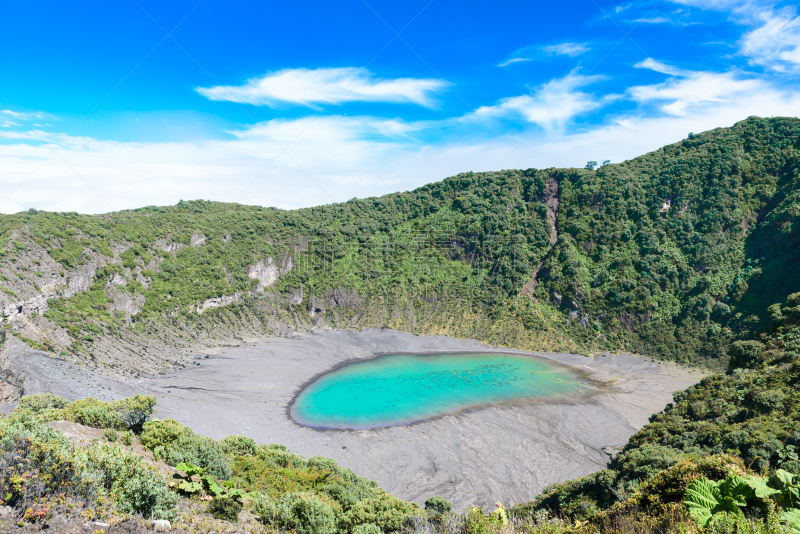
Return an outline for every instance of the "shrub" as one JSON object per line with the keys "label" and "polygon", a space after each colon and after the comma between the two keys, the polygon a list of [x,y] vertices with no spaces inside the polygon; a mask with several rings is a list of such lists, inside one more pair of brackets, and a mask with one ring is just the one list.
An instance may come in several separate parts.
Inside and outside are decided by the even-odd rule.
{"label": "shrub", "polygon": [[127,446],[131,446],[133,444],[134,432],[129,430],[124,432],[121,435],[121,440],[123,444]]}
{"label": "shrub", "polygon": [[[124,429],[124,424],[116,412],[111,404],[92,398],[87,398],[70,403],[59,411],[62,419],[99,429],[111,428],[116,429]],[[48,414],[49,418],[56,414]]]}
{"label": "shrub", "polygon": [[168,489],[164,482],[155,470],[144,463],[140,456],[124,452],[119,446],[103,444],[91,447],[84,452],[88,464],[96,468],[100,475],[100,481],[114,498],[118,509],[126,514],[140,514],[147,518],[160,519],[174,519],[175,513],[174,508],[180,498]]}
{"label": "shrub", "polygon": [[779,407],[786,396],[782,390],[778,389],[772,389],[757,393],[753,396],[756,403],[762,410],[769,411]]}
{"label": "shrub", "polygon": [[257,448],[257,456],[262,459],[271,462],[280,467],[287,468],[299,468],[308,466],[308,460],[302,456],[292,453],[284,446],[261,446]]}
{"label": "shrub", "polygon": [[156,397],[150,396],[136,395],[136,396],[120,400],[113,404],[113,408],[127,429],[131,430],[136,433],[141,432],[143,426],[155,412]]}
{"label": "shrub", "polygon": [[236,500],[226,496],[214,497],[208,507],[208,511],[214,518],[228,521],[234,523],[238,521],[238,517],[242,507],[241,503],[237,502]]}
{"label": "shrub", "polygon": [[151,451],[155,451],[158,446],[168,448],[182,436],[191,431],[186,427],[174,420],[170,419],[160,420],[157,419],[148,421],[144,424],[139,438],[142,446]]}
{"label": "shrub", "polygon": [[324,497],[305,492],[283,494],[277,506],[278,514],[277,520],[272,524],[285,529],[293,529],[304,534],[331,534],[336,531],[336,521],[335,504]]}
{"label": "shrub", "polygon": [[118,435],[116,431],[114,429],[108,428],[103,431],[103,437],[109,442],[114,442],[118,439]]}
{"label": "shrub", "polygon": [[436,514],[443,514],[451,511],[452,507],[451,503],[443,498],[439,496],[434,496],[427,499],[424,504],[426,510]]}
{"label": "shrub", "polygon": [[341,484],[327,484],[322,489],[323,493],[324,493],[339,503],[343,510],[346,511],[350,510],[359,500],[359,499],[355,492]]}
{"label": "shrub", "polygon": [[232,476],[232,470],[226,458],[214,440],[206,437],[188,433],[177,439],[166,451],[166,459],[169,464],[188,463],[194,464],[203,468],[210,474],[219,479],[226,480]]}
{"label": "shrub", "polygon": [[315,456],[308,459],[307,463],[309,468],[315,469],[321,471],[327,471],[334,472],[338,471],[338,466],[333,459],[322,456]]}
{"label": "shrub", "polygon": [[354,527],[352,533],[355,534],[383,534],[380,528],[376,525],[370,523],[364,524]]}
{"label": "shrub", "polygon": [[358,525],[370,523],[376,525],[384,532],[391,532],[400,530],[407,515],[414,513],[418,510],[415,505],[403,501],[387,493],[383,493],[375,497],[358,501],[350,510],[342,515],[339,524],[341,529],[350,531]]}
{"label": "shrub", "polygon": [[231,435],[224,438],[217,443],[222,452],[231,456],[247,456],[255,454],[257,446],[255,441],[251,438],[239,435]]}
{"label": "shrub", "polygon": [[101,429],[132,430],[139,432],[143,424],[153,414],[156,401],[155,397],[139,395],[114,402],[105,402],[92,398],[88,398],[69,403],[62,398],[54,395],[44,394],[22,397],[16,411],[20,413],[24,412],[34,415],[42,421],[65,420]]}
{"label": "shrub", "polygon": [[251,512],[263,523],[268,525],[276,522],[279,514],[277,504],[272,498],[262,493],[257,493],[252,497]]}
{"label": "shrub", "polygon": [[227,459],[216,442],[212,439],[195,434],[190,429],[171,419],[164,420],[151,420],[143,424],[142,432],[139,438],[143,446],[152,452],[157,460],[163,460],[174,466],[180,463],[193,464],[205,469],[208,473],[219,479],[226,480],[231,477],[232,471]]}
{"label": "shrub", "polygon": [[64,408],[69,402],[58,396],[50,394],[36,394],[38,395],[25,396],[20,399],[15,411],[22,412],[27,412],[32,414],[36,414],[45,410]]}
{"label": "shrub", "polygon": [[110,512],[109,507],[113,505],[119,514],[140,514],[148,518],[173,519],[178,497],[168,489],[158,473],[144,463],[138,455],[126,453],[118,446],[106,443],[95,443],[85,450],[74,446],[60,433],[22,411],[0,421],[0,492],[6,504],[31,511],[34,516],[52,504],[61,513],[72,515],[85,511],[92,516],[102,517]]}

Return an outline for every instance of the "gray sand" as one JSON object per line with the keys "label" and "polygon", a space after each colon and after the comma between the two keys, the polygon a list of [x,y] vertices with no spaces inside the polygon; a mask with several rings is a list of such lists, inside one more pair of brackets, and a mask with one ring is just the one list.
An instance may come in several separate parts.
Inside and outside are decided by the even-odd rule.
{"label": "gray sand", "polygon": [[53,392],[71,399],[90,395],[106,400],[139,393],[158,397],[159,418],[171,417],[214,439],[231,434],[245,434],[262,443],[282,443],[303,456],[325,455],[404,499],[420,502],[437,493],[453,502],[456,509],[471,504],[486,506],[499,500],[506,506],[531,500],[547,485],[585,475],[604,468],[609,458],[604,450],[620,446],[656,412],[672,401],[672,393],[696,382],[703,375],[665,363],[655,363],[626,355],[587,357],[567,354],[537,353],[501,349],[497,351],[536,355],[568,367],[572,371],[604,384],[596,395],[574,401],[538,401],[487,407],[409,425],[365,430],[317,430],[298,425],[287,416],[287,407],[300,388],[312,378],[345,361],[393,352],[488,351],[493,348],[473,341],[413,335],[386,329],[317,331],[288,338],[264,338],[246,346],[208,350],[197,362],[180,371],[126,383],[113,381],[66,362],[43,357],[18,345],[8,354],[15,372],[25,383],[26,393]]}

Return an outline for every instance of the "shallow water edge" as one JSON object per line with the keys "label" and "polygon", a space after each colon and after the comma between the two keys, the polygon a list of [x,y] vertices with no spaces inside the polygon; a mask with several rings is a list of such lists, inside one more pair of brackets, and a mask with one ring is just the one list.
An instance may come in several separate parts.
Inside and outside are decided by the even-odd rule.
{"label": "shallow water edge", "polygon": [[[359,358],[343,361],[309,379],[296,390],[287,408],[287,416],[298,425],[319,430],[358,430],[411,425],[443,417],[506,405],[534,404],[540,402],[581,402],[597,394],[605,384],[591,377],[586,369],[550,358],[528,353],[490,350],[479,351],[401,352],[375,354],[368,358]],[[355,392],[351,386],[344,392],[344,383],[349,381],[361,382]],[[325,407],[313,415],[311,404],[316,401]],[[335,398],[336,394],[363,397],[359,399]],[[364,387],[378,388],[365,396]],[[406,390],[396,384],[410,382]],[[380,406],[367,407],[370,403],[384,404]],[[501,372],[500,378],[491,372]],[[341,373],[348,370],[350,374],[346,376]]]}

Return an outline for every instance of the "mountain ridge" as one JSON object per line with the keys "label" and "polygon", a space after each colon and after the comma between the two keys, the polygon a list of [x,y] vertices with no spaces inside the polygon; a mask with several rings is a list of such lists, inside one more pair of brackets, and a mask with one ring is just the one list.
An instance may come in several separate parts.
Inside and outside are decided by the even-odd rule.
{"label": "mountain ridge", "polygon": [[800,288],[796,226],[800,194],[800,121],[791,118],[753,119],[702,133],[625,162],[591,169],[553,169],[461,174],[411,191],[291,211],[199,200],[92,216],[71,213],[25,212],[0,217],[0,286],[5,328],[27,342],[108,370],[120,354],[110,355],[109,340],[129,338],[131,363],[147,344],[159,354],[148,368],[169,363],[168,351],[201,339],[212,342],[217,325],[228,325],[228,339],[236,339],[238,329],[269,335],[293,329],[388,326],[412,332],[469,337],[504,346],[580,352],[627,350],[681,362],[724,368],[728,344],[768,325],[767,308]]}

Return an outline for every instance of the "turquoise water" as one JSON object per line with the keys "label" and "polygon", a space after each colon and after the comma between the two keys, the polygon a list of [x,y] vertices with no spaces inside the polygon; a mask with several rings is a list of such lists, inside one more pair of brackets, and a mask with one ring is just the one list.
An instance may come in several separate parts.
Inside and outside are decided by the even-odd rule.
{"label": "turquoise water", "polygon": [[364,428],[405,424],[440,415],[457,412],[467,408],[516,400],[569,394],[585,391],[590,387],[559,368],[546,362],[525,357],[499,354],[468,354],[406,355],[398,354],[348,364],[322,376],[307,387],[297,396],[290,409],[292,416],[299,422],[308,426],[331,428]]}

